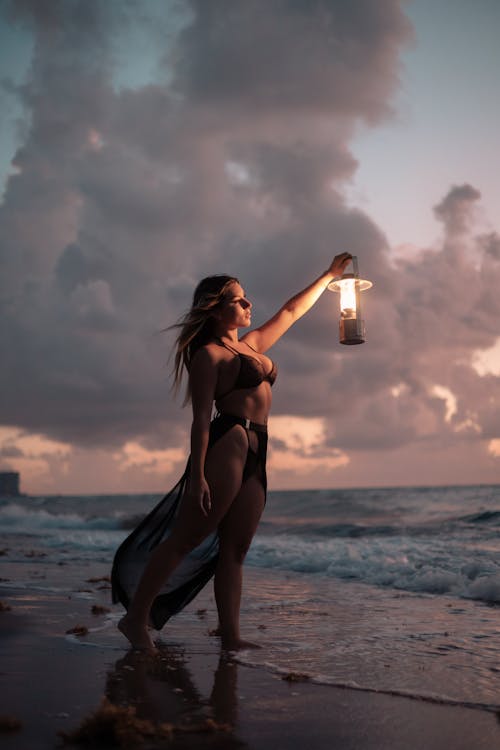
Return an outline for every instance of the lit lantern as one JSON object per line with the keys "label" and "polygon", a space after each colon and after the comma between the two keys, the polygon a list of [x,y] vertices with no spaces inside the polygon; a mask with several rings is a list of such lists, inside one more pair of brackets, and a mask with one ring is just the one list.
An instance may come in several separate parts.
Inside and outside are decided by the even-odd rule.
{"label": "lit lantern", "polygon": [[365,328],[361,313],[360,293],[372,287],[372,282],[359,278],[358,264],[356,256],[352,256],[352,262],[353,272],[343,274],[342,277],[333,280],[328,286],[328,290],[340,292],[340,306],[339,337],[340,343],[348,345],[359,344],[365,342]]}

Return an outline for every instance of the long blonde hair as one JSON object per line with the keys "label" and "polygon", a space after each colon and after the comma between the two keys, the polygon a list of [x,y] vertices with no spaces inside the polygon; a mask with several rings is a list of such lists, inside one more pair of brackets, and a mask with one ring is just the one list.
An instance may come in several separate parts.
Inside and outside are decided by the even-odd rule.
{"label": "long blonde hair", "polygon": [[[180,328],[179,333],[174,344],[175,354],[173,372],[173,384],[174,392],[178,391],[185,370],[189,374],[191,363],[197,350],[215,337],[215,320],[212,314],[224,300],[230,285],[239,282],[237,278],[223,274],[207,277],[201,280],[194,291],[192,306],[179,321],[169,328]],[[188,381],[184,405],[190,400],[191,395]]]}

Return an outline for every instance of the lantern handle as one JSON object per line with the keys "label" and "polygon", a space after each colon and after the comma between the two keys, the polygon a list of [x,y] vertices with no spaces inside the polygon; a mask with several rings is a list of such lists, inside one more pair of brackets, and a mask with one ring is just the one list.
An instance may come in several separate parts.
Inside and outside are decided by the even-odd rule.
{"label": "lantern handle", "polygon": [[350,258],[352,263],[354,276],[355,278],[359,278],[358,257],[354,255]]}
{"label": "lantern handle", "polygon": [[359,291],[363,291],[369,289],[373,286],[372,282],[365,279],[361,279],[359,275],[358,259],[356,255],[352,255],[350,261],[352,264],[353,272],[344,272],[342,276],[334,278],[327,286],[327,289],[331,291],[340,292],[342,281],[349,279],[356,279],[356,285]]}

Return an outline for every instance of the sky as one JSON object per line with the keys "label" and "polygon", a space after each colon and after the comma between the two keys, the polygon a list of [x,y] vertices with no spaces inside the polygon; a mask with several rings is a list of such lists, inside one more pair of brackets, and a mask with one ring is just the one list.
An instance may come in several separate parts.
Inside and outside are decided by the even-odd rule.
{"label": "sky", "polygon": [[495,0],[412,0],[244,0],[121,0],[0,0],[0,470],[21,472],[21,490],[31,494],[79,494],[163,492],[183,473],[192,413],[170,391],[172,333],[163,331],[188,308],[196,282],[210,273],[236,274],[252,301],[255,324],[261,324],[291,296],[323,273],[334,255],[347,250],[358,256],[361,274],[375,285],[362,296],[367,343],[349,348],[338,343],[338,296],[327,292],[269,353],[280,367],[270,422],[269,489],[500,483],[500,194],[497,134],[500,6]]}

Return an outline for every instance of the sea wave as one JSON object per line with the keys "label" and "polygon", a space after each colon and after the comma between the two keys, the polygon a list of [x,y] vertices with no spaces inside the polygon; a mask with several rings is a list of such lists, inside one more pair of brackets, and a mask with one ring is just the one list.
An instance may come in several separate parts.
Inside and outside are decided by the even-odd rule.
{"label": "sea wave", "polygon": [[500,604],[500,565],[487,553],[477,550],[472,558],[469,550],[460,545],[450,546],[449,541],[438,543],[434,539],[425,544],[420,540],[415,544],[411,538],[394,538],[313,540],[291,535],[266,535],[255,538],[249,553],[248,562],[254,566],[281,570],[316,574],[347,580],[356,580],[374,585],[427,594],[446,594]]}
{"label": "sea wave", "polygon": [[460,519],[463,521],[474,524],[477,523],[483,524],[500,525],[500,511],[494,510],[488,510],[464,516]]}
{"label": "sea wave", "polygon": [[422,520],[411,519],[405,520],[404,516],[395,521],[391,517],[391,522],[381,523],[379,519],[373,518],[366,521],[339,522],[333,523],[323,518],[316,519],[311,517],[291,520],[281,516],[276,518],[267,517],[260,526],[269,533],[285,533],[292,530],[295,534],[315,536],[325,538],[389,537],[394,536],[440,536],[444,534],[461,533],[465,527],[484,538],[485,530],[491,528],[490,534],[498,534],[496,529],[500,524],[500,511],[482,511],[474,514],[460,515]]}
{"label": "sea wave", "polygon": [[[249,551],[248,562],[257,567],[363,582],[377,586],[428,594],[446,594],[500,604],[500,542],[498,536],[500,513],[497,489],[459,491],[446,489],[419,492],[402,489],[390,492],[363,491],[278,493],[270,499],[266,514]],[[103,496],[14,499],[0,500],[0,522],[1,546],[8,549],[8,560],[23,559],[28,545],[50,551],[49,560],[85,559],[98,555],[109,562],[121,541],[156,503],[157,497],[146,495],[112,497]]]}
{"label": "sea wave", "polygon": [[35,533],[40,530],[72,529],[99,530],[109,530],[126,528],[127,519],[118,515],[105,517],[98,516],[88,517],[75,513],[54,514],[43,509],[28,509],[16,504],[10,504],[0,508],[0,527],[4,530],[19,531],[25,533]]}

